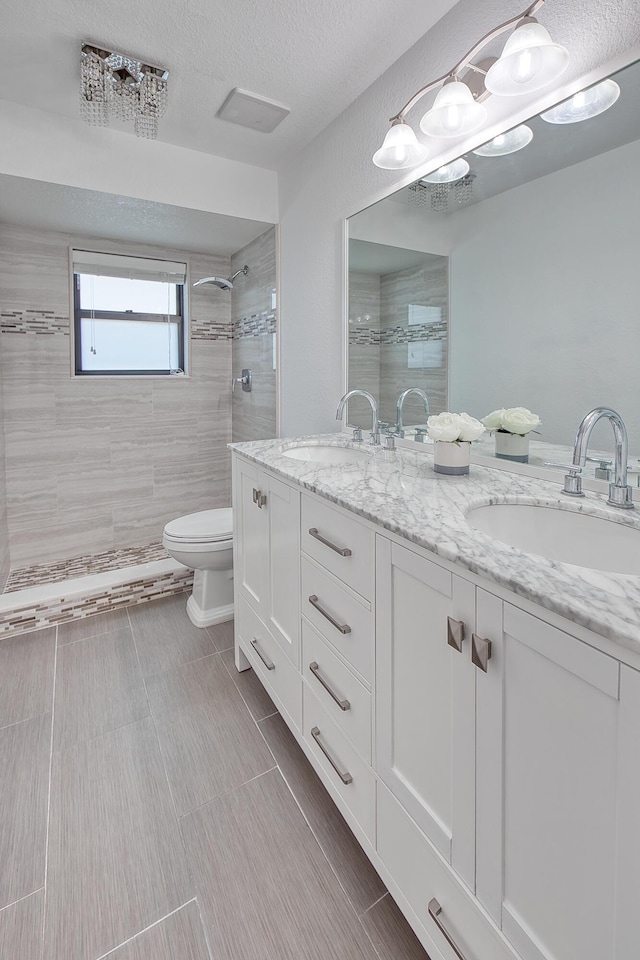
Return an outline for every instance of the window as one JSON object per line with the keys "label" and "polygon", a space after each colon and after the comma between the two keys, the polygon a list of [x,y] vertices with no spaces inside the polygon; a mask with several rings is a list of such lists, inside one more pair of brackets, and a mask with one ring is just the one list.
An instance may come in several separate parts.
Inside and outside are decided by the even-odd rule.
{"label": "window", "polygon": [[169,375],[183,372],[185,368],[185,345],[186,333],[185,310],[186,264],[160,260],[73,250],[74,329],[75,333],[75,375]]}

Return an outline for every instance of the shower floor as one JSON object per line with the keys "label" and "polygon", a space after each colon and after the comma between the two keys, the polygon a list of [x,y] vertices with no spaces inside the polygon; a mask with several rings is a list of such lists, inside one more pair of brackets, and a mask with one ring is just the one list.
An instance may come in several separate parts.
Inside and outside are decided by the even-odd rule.
{"label": "shower floor", "polygon": [[121,548],[81,557],[35,565],[14,570],[9,575],[4,590],[5,594],[19,591],[28,587],[57,582],[107,571],[168,558],[168,554],[160,542],[137,547]]}

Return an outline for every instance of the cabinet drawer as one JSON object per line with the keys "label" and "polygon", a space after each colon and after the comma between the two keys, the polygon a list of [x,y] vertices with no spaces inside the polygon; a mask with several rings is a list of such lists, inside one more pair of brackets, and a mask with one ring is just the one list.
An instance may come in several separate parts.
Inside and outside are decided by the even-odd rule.
{"label": "cabinet drawer", "polygon": [[329,714],[348,737],[367,763],[371,764],[371,694],[355,677],[324,640],[308,624],[303,623],[302,632],[303,654],[303,676]]}
{"label": "cabinet drawer", "polygon": [[[508,945],[498,930],[485,915],[471,896],[420,831],[414,822],[384,785],[377,782],[377,852],[428,935],[446,958],[454,955],[438,923],[443,926],[459,950],[459,954],[468,960],[517,960],[517,956]],[[438,918],[433,918],[429,905],[434,913],[437,908],[433,900],[442,908]],[[431,950],[431,944],[425,943],[426,950]]]}
{"label": "cabinet drawer", "polygon": [[255,672],[278,706],[284,708],[299,730],[302,724],[302,697],[301,690],[302,682],[299,674],[281,647],[266,628],[245,599],[241,597],[239,601],[236,628],[241,648],[249,660]]}
{"label": "cabinet drawer", "polygon": [[373,598],[374,589],[374,533],[361,523],[344,512],[304,495],[302,506],[302,549],[369,601]]}
{"label": "cabinet drawer", "polygon": [[371,679],[374,630],[372,613],[369,604],[364,603],[316,564],[302,557],[302,596],[301,609],[303,614],[315,627],[324,639],[336,648],[368,683]]}
{"label": "cabinet drawer", "polygon": [[341,797],[368,838],[373,842],[375,815],[375,779],[372,771],[316,698],[305,680],[303,686],[303,733],[322,779],[328,782]]}

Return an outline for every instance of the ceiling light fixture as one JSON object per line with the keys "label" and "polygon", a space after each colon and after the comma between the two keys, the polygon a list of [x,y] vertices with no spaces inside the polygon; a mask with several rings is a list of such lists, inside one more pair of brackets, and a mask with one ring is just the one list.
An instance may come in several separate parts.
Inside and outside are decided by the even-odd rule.
{"label": "ceiling light fixture", "polygon": [[[568,67],[569,55],[565,48],[553,42],[545,28],[538,24],[533,16],[544,4],[545,0],[536,0],[523,13],[505,22],[488,33],[447,73],[418,90],[395,116],[389,119],[392,125],[381,147],[373,156],[374,165],[388,169],[409,169],[423,162],[429,153],[426,145],[421,143],[405,119],[406,114],[429,92],[441,87],[432,108],[421,118],[420,129],[429,136],[446,137],[465,136],[481,126],[487,115],[482,103],[491,93],[503,96],[526,94],[537,90],[555,80]],[[500,58],[472,62],[490,43],[509,30],[513,30]]]}
{"label": "ceiling light fixture", "polygon": [[491,157],[504,156],[518,151],[522,149],[530,143],[533,137],[533,131],[526,124],[522,124],[504,133],[499,135],[473,151],[474,154],[484,157]]}
{"label": "ceiling light fixture", "polygon": [[81,47],[80,80],[80,111],[82,117],[88,124],[106,126],[112,118],[127,121],[133,121],[136,135],[147,138],[156,138],[158,130],[158,121],[165,113],[167,102],[167,87],[168,71],[124,54],[109,51],[88,43],[83,43]]}
{"label": "ceiling light fixture", "polygon": [[620,88],[614,80],[606,79],[587,89],[580,91],[566,101],[541,114],[541,118],[549,123],[560,124],[569,124],[583,121],[599,115],[611,107],[617,100],[620,94]]}

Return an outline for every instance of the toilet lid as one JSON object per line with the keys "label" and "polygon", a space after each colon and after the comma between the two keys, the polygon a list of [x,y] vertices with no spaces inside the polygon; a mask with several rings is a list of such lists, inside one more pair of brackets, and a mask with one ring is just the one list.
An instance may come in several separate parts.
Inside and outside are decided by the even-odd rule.
{"label": "toilet lid", "polygon": [[190,541],[218,541],[232,538],[233,533],[232,518],[232,508],[223,508],[198,512],[180,517],[168,523],[164,529],[164,533],[172,539]]}

